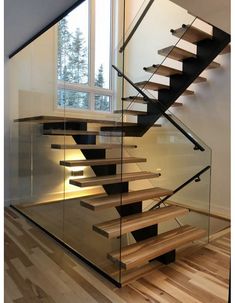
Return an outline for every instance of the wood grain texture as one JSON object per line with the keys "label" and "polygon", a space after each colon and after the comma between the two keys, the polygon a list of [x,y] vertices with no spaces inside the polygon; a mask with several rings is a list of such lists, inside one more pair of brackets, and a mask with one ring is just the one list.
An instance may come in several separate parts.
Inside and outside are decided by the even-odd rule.
{"label": "wood grain texture", "polygon": [[97,159],[92,159],[86,160],[88,159],[82,160],[66,160],[60,161],[60,165],[68,167],[87,166],[91,166],[117,164],[137,163],[141,162],[145,162],[148,161],[144,158],[132,157],[128,157],[124,158],[115,158]]}
{"label": "wood grain texture", "polygon": [[43,133],[45,135],[59,135],[63,136],[80,135],[99,135],[99,132],[95,131],[88,131],[78,130],[60,129],[47,129],[49,130],[44,130]]}
{"label": "wood grain texture", "polygon": [[133,110],[124,109],[122,110],[115,110],[114,113],[128,115],[135,115],[133,116],[140,115],[145,115],[148,113],[143,111]]}
{"label": "wood grain texture", "polygon": [[133,231],[166,221],[177,217],[186,215],[189,211],[185,208],[182,208],[174,206],[165,207],[153,210],[132,215],[127,216],[113,220],[108,221],[97,224],[93,226],[93,230],[110,239],[114,238],[127,233]]}
{"label": "wood grain texture", "polygon": [[[122,101],[127,102],[131,102],[133,104],[137,103],[142,104],[147,104],[148,102],[143,99],[145,98],[141,97],[135,97],[129,96],[131,97],[123,98],[122,97]],[[170,106],[173,107],[183,106],[183,104],[179,102],[174,102],[173,105]],[[155,99],[151,99],[155,102],[158,100]]]}
{"label": "wood grain texture", "polygon": [[[5,291],[4,295],[5,303],[73,303],[77,302],[86,303],[94,302],[103,303],[131,303],[135,302],[142,303],[150,302],[175,303],[196,303],[228,303],[228,291],[230,256],[223,255],[217,247],[217,243],[223,241],[225,250],[229,255],[230,231],[224,231],[210,243],[210,249],[206,246],[188,247],[183,251],[178,252],[176,262],[166,266],[159,263],[154,267],[151,261],[152,268],[145,272],[144,267],[140,267],[137,274],[133,271],[123,274],[123,283],[127,285],[120,289],[116,288],[97,273],[67,252],[41,231],[13,211],[5,209],[5,222],[10,221],[21,234],[21,237],[5,227],[5,236],[10,233],[10,237],[4,238],[5,250],[5,263],[4,267],[6,278],[4,285]],[[28,251],[27,247],[35,248]],[[21,240],[20,246],[16,245]]]}
{"label": "wood grain texture", "polygon": [[[135,83],[137,86],[143,89],[145,89],[157,91],[161,89],[169,89],[170,87],[166,85],[161,84],[149,81],[144,81],[136,83]],[[193,95],[194,93],[193,91],[189,90],[185,90],[182,95]]]}
{"label": "wood grain texture", "polygon": [[219,63],[212,61],[214,62],[212,62],[208,65],[206,69],[212,69],[219,68],[221,65]]}
{"label": "wood grain texture", "polygon": [[167,66],[158,64],[158,65],[155,64],[149,67],[144,67],[144,70],[147,72],[169,77],[173,75],[180,74],[184,73],[180,70]]}
{"label": "wood grain texture", "polygon": [[113,184],[123,182],[139,180],[144,179],[155,178],[159,176],[159,174],[150,172],[142,171],[144,172],[139,172],[127,173],[112,175],[97,177],[91,177],[76,179],[72,179],[70,180],[70,184],[81,187],[86,187],[99,185],[108,184]]}
{"label": "wood grain texture", "polygon": [[175,249],[189,242],[191,242],[204,236],[206,232],[203,230],[187,225],[162,234],[156,237],[153,237],[143,241],[129,245],[129,246],[122,248],[121,255],[119,251],[115,251],[108,254],[109,259],[113,261],[114,263],[119,264],[126,269],[130,269],[140,265],[145,264],[150,260]]}
{"label": "wood grain texture", "polygon": [[135,83],[136,86],[141,88],[142,89],[147,89],[156,91],[162,89],[169,89],[169,86],[167,85],[162,84],[149,81],[143,81]]}
{"label": "wood grain texture", "polygon": [[172,45],[172,46],[167,47],[160,50],[158,50],[158,54],[163,56],[167,56],[169,58],[179,61],[183,61],[184,59],[191,58],[195,58],[197,57],[196,54],[190,52],[180,48]]}
{"label": "wood grain texture", "polygon": [[124,145],[118,144],[51,144],[51,148],[54,149],[113,149],[130,148],[135,148],[138,146],[136,145],[132,145],[122,144]]}
{"label": "wood grain texture", "polygon": [[130,204],[135,202],[158,198],[164,196],[174,193],[170,190],[157,187],[155,188],[151,188],[124,193],[111,195],[104,197],[99,197],[99,196],[91,198],[81,200],[81,205],[87,208],[95,211],[96,210],[100,210],[117,206]]}
{"label": "wood grain texture", "polygon": [[212,35],[201,30],[193,26],[187,25],[180,28],[173,30],[171,30],[173,36],[174,35],[176,37],[191,43],[196,44],[196,43],[206,39],[212,39]]}

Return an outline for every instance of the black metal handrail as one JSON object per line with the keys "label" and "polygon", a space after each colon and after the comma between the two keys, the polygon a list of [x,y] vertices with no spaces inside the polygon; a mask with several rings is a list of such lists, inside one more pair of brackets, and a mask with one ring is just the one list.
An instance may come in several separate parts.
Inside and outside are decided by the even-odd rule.
{"label": "black metal handrail", "polygon": [[167,196],[162,199],[155,205],[151,208],[148,210],[152,210],[158,207],[172,196],[175,194],[190,183],[195,180],[196,182],[200,181],[200,176],[212,167],[208,166],[206,166],[205,168],[200,171],[196,174],[181,185],[174,190],[173,189],[173,193]]}
{"label": "black metal handrail", "polygon": [[147,95],[138,87],[121,71],[114,65],[111,66],[118,72],[118,76],[121,77],[122,77],[133,87],[143,96],[144,100],[149,102],[150,103],[158,104],[158,105],[163,116],[180,131],[189,141],[193,143],[195,147],[193,148],[196,150],[205,151],[205,149],[186,131],[175,121],[167,114],[165,112],[166,109],[164,108],[163,107],[161,103],[156,99],[149,98],[148,95]]}
{"label": "black metal handrail", "polygon": [[122,53],[133,36],[139,26],[147,13],[154,1],[155,0],[150,0],[148,4],[147,5],[139,18],[136,23],[132,30],[126,39],[123,43],[124,44],[120,47],[119,52]]}

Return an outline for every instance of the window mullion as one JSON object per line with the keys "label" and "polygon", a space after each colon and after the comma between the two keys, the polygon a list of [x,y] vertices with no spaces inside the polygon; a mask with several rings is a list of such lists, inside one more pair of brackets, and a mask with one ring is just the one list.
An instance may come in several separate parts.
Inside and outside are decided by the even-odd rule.
{"label": "window mullion", "polygon": [[90,86],[93,87],[94,87],[95,77],[95,0],[90,0],[90,16],[89,14],[90,20],[90,48],[89,46],[90,54]]}

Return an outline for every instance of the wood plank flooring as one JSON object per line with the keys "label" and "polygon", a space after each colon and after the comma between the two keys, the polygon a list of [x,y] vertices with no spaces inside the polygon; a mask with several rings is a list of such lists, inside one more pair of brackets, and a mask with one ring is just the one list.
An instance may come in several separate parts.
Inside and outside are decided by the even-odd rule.
{"label": "wood plank flooring", "polygon": [[195,246],[193,251],[191,247],[178,253],[177,261],[173,264],[162,266],[143,277],[129,283],[120,290],[62,248],[35,226],[27,221],[12,209],[5,209],[5,303],[114,303],[129,303],[133,302],[140,303],[152,302],[173,303],[206,303],[210,302],[217,303],[227,302],[230,255],[230,234],[229,230],[218,238],[214,238],[208,245],[203,247]]}

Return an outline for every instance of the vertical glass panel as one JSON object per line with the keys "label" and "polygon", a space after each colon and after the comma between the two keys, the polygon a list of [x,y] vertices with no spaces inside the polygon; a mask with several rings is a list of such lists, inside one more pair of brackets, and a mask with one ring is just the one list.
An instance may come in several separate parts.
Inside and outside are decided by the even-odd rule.
{"label": "vertical glass panel", "polygon": [[110,88],[110,49],[111,41],[110,37],[111,33],[111,17],[110,13],[111,9],[111,0],[96,0],[95,3],[95,86],[106,88]]}
{"label": "vertical glass panel", "polygon": [[88,29],[88,1],[85,1],[75,9],[58,23],[58,43],[57,66],[57,75],[59,83],[62,80],[66,82],[74,83],[87,84],[88,82],[88,42],[89,38]]}
{"label": "vertical glass panel", "polygon": [[74,90],[62,89],[58,89],[57,94],[57,98],[58,106],[62,108],[65,107],[65,108],[78,109],[88,109],[89,107],[89,94],[85,92],[82,92]]}
{"label": "vertical glass panel", "polygon": [[57,27],[54,26],[16,55],[10,62],[11,74],[10,85],[12,94],[10,98],[12,131],[11,138],[11,158],[15,160],[11,163],[11,170],[13,174],[12,191],[12,204],[18,209],[48,231],[59,238],[63,238],[63,208],[64,186],[64,172],[58,164],[63,155],[63,151],[60,150],[56,153],[51,144],[56,144],[61,142],[58,136],[53,136],[49,134],[53,129],[54,123],[63,123],[63,113],[55,113],[54,109],[54,105],[56,98],[56,60],[55,43],[57,35]]}
{"label": "vertical glass panel", "polygon": [[109,96],[99,95],[95,95],[95,110],[100,111],[105,111],[110,112],[111,110],[111,97]]}

